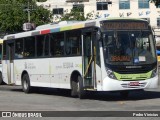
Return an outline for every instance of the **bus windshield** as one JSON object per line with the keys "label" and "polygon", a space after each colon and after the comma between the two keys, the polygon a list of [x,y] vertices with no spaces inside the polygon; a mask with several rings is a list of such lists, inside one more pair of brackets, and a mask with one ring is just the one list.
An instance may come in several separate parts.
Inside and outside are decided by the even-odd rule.
{"label": "bus windshield", "polygon": [[115,30],[111,31],[103,32],[103,42],[104,54],[105,62],[106,64],[119,65],[138,65],[151,64],[156,62],[156,57],[153,36],[151,32],[147,30],[141,30],[135,31],[137,30],[132,31],[128,31],[124,30],[125,31],[120,30],[118,31]]}

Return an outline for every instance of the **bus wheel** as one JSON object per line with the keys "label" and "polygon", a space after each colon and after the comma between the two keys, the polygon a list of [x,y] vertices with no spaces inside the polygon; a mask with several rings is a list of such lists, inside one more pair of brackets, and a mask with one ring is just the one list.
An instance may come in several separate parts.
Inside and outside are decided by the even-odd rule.
{"label": "bus wheel", "polygon": [[4,84],[3,83],[2,73],[0,71],[0,85]]}
{"label": "bus wheel", "polygon": [[81,76],[78,76],[78,96],[80,99],[84,99],[85,97],[86,91],[84,89],[83,84],[83,80]]}
{"label": "bus wheel", "polygon": [[26,93],[30,93],[31,91],[30,80],[28,74],[24,74],[22,80],[22,87],[24,92]]}
{"label": "bus wheel", "polygon": [[78,85],[77,81],[72,80],[71,83],[71,96],[73,97],[77,97],[78,95]]}
{"label": "bus wheel", "polygon": [[129,91],[122,91],[120,92],[121,98],[123,98],[124,99],[128,97],[129,93]]}

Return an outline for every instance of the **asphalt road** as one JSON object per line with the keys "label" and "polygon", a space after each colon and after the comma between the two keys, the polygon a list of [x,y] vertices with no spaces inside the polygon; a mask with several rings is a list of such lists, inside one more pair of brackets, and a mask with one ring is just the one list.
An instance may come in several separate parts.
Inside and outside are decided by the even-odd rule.
{"label": "asphalt road", "polygon": [[160,110],[160,87],[156,89],[152,89],[141,91],[132,91],[127,99],[122,99],[119,94],[120,93],[100,92],[89,92],[86,99],[82,100],[78,98],[72,98],[70,95],[70,90],[62,90],[56,89],[42,88],[36,89],[30,94],[25,94],[22,90],[21,86],[13,86],[3,85],[1,86],[0,87],[0,110],[34,110],[47,111],[45,110],[54,111],[91,111],[95,110],[97,111],[102,110],[100,111],[114,110],[118,111],[119,110],[149,110],[147,109],[154,110]]}
{"label": "asphalt road", "polygon": [[[26,94],[22,91],[22,87],[20,86],[2,85],[0,87],[0,110],[1,112],[6,111],[56,111],[97,111],[100,113],[99,111],[156,111],[160,111],[160,86],[156,89],[150,89],[142,91],[134,91],[130,93],[128,98],[127,99],[123,99],[121,98],[119,93],[102,92],[88,92],[87,97],[86,99],[81,100],[78,98],[72,98],[70,95],[70,90],[49,89],[49,88],[37,88],[30,94]],[[62,113],[56,117],[54,117],[54,120],[59,119],[72,120],[76,120],[74,119],[76,118],[72,117],[72,113],[70,112],[70,117],[64,117],[66,116]],[[93,112],[89,113],[92,117],[79,117],[75,119],[80,119],[95,120],[100,119],[96,117],[94,117],[97,113],[91,113]],[[131,117],[127,117],[127,119],[132,120],[136,119],[141,120],[143,120],[143,117]],[[158,120],[160,118],[151,117],[147,117],[148,120],[153,120],[157,119]],[[107,117],[107,119],[115,120],[114,115],[111,114],[112,117]],[[45,119],[52,119],[51,117],[49,118],[34,118],[34,120]],[[119,116],[119,120],[124,120],[124,118]],[[106,120],[106,118],[100,117],[101,120],[102,119]],[[126,114],[121,112],[118,114]],[[49,113],[53,115],[54,113]],[[6,118],[7,120],[11,118]],[[80,116],[81,114],[76,115]],[[24,118],[20,118],[21,119],[26,119]],[[17,117],[16,120],[19,119]],[[124,116],[126,115],[121,115]],[[1,117],[0,120],[2,119]]]}

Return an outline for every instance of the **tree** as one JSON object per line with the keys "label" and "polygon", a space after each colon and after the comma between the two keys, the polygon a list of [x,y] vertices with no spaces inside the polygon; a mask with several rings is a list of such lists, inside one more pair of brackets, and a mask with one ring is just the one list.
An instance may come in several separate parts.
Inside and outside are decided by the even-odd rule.
{"label": "tree", "polygon": [[149,0],[150,2],[154,2],[156,6],[160,5],[160,0]]}
{"label": "tree", "polygon": [[84,14],[85,13],[80,10],[82,9],[76,8],[72,8],[70,12],[69,13],[65,13],[62,17],[61,19],[62,21],[65,20],[85,20]]}
{"label": "tree", "polygon": [[93,15],[93,13],[92,12],[88,13],[87,14],[85,18],[84,13],[84,11],[83,13],[81,8],[72,8],[70,12],[68,14],[67,12],[63,15],[62,16],[60,19],[62,20],[60,21],[67,20],[73,20],[82,21],[90,19],[92,19]]}
{"label": "tree", "polygon": [[[28,8],[28,0],[0,0],[0,33],[14,33],[23,31],[22,28],[24,23],[28,22],[28,13],[26,8]],[[28,11],[30,8],[30,15],[31,23],[35,23],[36,25],[36,26],[51,22],[50,20],[51,16],[51,15],[50,11],[47,10],[40,6],[37,6],[34,0],[29,0],[30,3]]]}
{"label": "tree", "polygon": [[37,2],[46,2],[48,0],[37,0]]}

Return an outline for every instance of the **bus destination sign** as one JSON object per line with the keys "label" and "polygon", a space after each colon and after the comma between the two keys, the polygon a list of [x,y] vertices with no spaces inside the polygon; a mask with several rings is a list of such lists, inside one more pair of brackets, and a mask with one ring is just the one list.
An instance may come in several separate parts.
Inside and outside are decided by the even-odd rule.
{"label": "bus destination sign", "polygon": [[100,23],[102,30],[138,30],[136,29],[140,30],[144,30],[148,29],[148,24],[143,22],[129,22],[123,21],[125,22],[101,22],[101,25]]}

